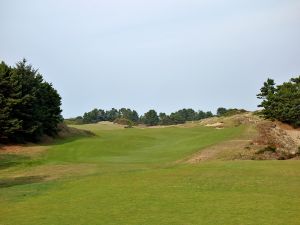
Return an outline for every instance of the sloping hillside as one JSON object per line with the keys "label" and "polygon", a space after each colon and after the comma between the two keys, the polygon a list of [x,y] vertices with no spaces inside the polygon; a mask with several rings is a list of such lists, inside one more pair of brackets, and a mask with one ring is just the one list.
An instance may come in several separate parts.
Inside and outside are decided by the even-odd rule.
{"label": "sloping hillside", "polygon": [[223,160],[250,159],[254,160],[271,159],[299,159],[300,133],[300,129],[296,129],[286,124],[276,121],[265,120],[252,113],[244,113],[228,117],[216,117],[203,120],[199,123],[204,126],[211,127],[215,127],[215,129],[227,129],[231,127],[241,126],[245,126],[246,128],[244,133],[234,139],[225,141],[216,145],[210,146],[186,159],[186,162],[191,163],[197,163],[202,161],[219,159]]}

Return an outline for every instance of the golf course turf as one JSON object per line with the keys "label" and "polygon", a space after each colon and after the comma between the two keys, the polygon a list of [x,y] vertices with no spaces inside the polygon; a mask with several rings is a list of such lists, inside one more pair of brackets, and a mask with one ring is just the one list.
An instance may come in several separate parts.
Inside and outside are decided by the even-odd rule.
{"label": "golf course turf", "polygon": [[49,146],[41,146],[42,151],[31,155],[0,153],[0,225],[7,225],[80,225],[109,224],[148,225],[166,224],[175,225],[218,225],[293,225],[300,224],[300,164],[297,160],[275,161],[225,161],[215,160],[194,164],[185,164],[183,159],[205,148],[243,135],[246,127],[242,126],[220,129],[200,126],[188,127],[143,128],[123,129],[113,125],[93,124],[95,125],[79,125],[75,127],[91,130],[97,135],[90,137],[82,137],[59,140]]}

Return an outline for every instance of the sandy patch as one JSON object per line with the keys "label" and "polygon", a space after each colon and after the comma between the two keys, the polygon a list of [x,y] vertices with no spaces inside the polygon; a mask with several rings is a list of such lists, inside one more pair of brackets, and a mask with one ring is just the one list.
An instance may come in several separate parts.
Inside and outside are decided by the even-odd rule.
{"label": "sandy patch", "polygon": [[213,127],[217,129],[224,129],[224,123],[222,122],[215,122],[217,123],[207,124],[204,126],[209,127]]}

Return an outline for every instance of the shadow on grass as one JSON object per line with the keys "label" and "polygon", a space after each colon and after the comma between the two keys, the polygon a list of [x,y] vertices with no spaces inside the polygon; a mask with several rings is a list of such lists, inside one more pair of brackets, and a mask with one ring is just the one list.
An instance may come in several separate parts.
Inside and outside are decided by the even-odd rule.
{"label": "shadow on grass", "polygon": [[25,162],[25,161],[30,159],[30,157],[22,155],[12,154],[0,154],[0,170],[3,169],[5,169],[14,166],[18,165]]}
{"label": "shadow on grass", "polygon": [[26,147],[39,146],[49,146],[65,144],[66,143],[75,141],[81,139],[88,138],[92,138],[97,136],[96,134],[88,130],[79,129],[73,128],[68,128],[70,129],[74,129],[79,131],[80,132],[70,133],[69,136],[59,136],[59,135],[52,137],[46,135],[36,142],[24,142],[20,143],[16,142],[12,142],[8,141],[4,143],[1,142],[1,138],[0,141],[0,154],[3,147],[13,145],[18,145]]}
{"label": "shadow on grass", "polygon": [[10,178],[0,179],[0,188],[12,187],[12,186],[28,184],[37,183],[44,181],[47,176],[26,176],[22,177]]}
{"label": "shadow on grass", "polygon": [[78,136],[67,137],[63,138],[59,137],[54,139],[50,142],[45,142],[47,143],[41,142],[39,142],[35,144],[30,144],[28,145],[27,143],[27,146],[37,146],[35,145],[44,146],[52,146],[64,144],[71,142],[81,140],[79,139],[93,138],[97,136],[98,135],[88,136],[76,135]]}

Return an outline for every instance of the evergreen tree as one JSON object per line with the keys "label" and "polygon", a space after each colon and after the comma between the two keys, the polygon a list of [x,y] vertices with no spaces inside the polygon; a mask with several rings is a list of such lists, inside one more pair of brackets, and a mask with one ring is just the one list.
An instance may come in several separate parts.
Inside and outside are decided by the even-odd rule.
{"label": "evergreen tree", "polygon": [[0,124],[1,128],[0,135],[0,139],[7,139],[15,141],[37,141],[43,134],[54,135],[57,133],[57,124],[62,120],[60,107],[61,103],[61,99],[59,95],[52,85],[44,81],[42,76],[37,70],[33,69],[31,65],[28,66],[25,59],[16,64],[14,68],[9,67],[3,62],[1,63],[0,68]]}
{"label": "evergreen tree", "polygon": [[157,125],[159,121],[159,118],[156,111],[154,110],[150,110],[144,114],[143,120],[146,125],[151,126]]}
{"label": "evergreen tree", "polygon": [[106,111],[106,118],[107,120],[112,122],[119,117],[119,113],[117,109],[113,108],[110,110]]}
{"label": "evergreen tree", "polygon": [[205,117],[203,118],[209,118],[214,116],[212,112],[211,111],[207,111],[205,114]]}
{"label": "evergreen tree", "polygon": [[172,120],[171,120],[170,116],[166,115],[166,113],[159,113],[159,124],[162,125],[169,125],[173,124]]}
{"label": "evergreen tree", "polygon": [[271,119],[275,119],[283,122],[288,123],[296,127],[300,127],[300,76],[290,79],[290,82],[285,82],[281,85],[275,86],[274,80],[268,79],[264,84],[260,91],[260,93],[256,96],[263,101],[258,107],[263,107],[262,113],[265,118]]}
{"label": "evergreen tree", "polygon": [[226,114],[227,110],[227,109],[223,107],[219,107],[217,110],[217,116],[224,116]]}
{"label": "evergreen tree", "polygon": [[130,118],[130,120],[134,122],[134,123],[138,123],[139,121],[139,116],[137,112],[138,111],[133,110],[131,113]]}
{"label": "evergreen tree", "polygon": [[86,123],[94,123],[98,122],[98,109],[96,108],[94,109],[89,112],[84,113],[83,118],[83,122]]}
{"label": "evergreen tree", "polygon": [[138,113],[134,110],[132,110],[128,108],[121,108],[119,111],[119,113],[120,117],[131,121],[135,123],[137,123],[139,121],[139,117]]}
{"label": "evergreen tree", "polygon": [[179,111],[180,112],[176,111],[178,112],[172,113],[170,114],[170,118],[172,122],[172,124],[180,124],[185,123],[186,119],[185,121],[184,114]]}
{"label": "evergreen tree", "polygon": [[0,140],[7,139],[12,136],[18,131],[22,130],[22,120],[13,116],[13,109],[15,105],[19,104],[20,100],[16,97],[18,97],[15,89],[15,85],[16,84],[11,81],[11,77],[12,69],[3,62],[1,62],[0,67]]}

